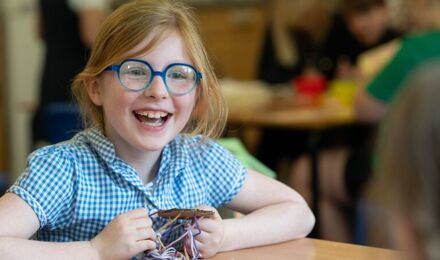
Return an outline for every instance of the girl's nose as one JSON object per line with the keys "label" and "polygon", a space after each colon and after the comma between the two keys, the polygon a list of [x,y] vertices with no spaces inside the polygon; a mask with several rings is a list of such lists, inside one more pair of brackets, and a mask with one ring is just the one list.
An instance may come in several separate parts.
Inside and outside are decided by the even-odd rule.
{"label": "girl's nose", "polygon": [[154,99],[164,99],[169,97],[169,94],[164,81],[163,80],[160,76],[155,76],[147,89],[145,89],[143,94],[147,97]]}

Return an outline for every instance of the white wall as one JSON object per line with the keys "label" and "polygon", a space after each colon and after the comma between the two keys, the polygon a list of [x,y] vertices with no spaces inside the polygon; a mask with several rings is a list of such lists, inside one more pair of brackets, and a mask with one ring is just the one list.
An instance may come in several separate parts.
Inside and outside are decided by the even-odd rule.
{"label": "white wall", "polygon": [[14,179],[24,170],[26,163],[26,158],[29,152],[30,142],[30,123],[32,112],[29,106],[36,103],[37,89],[40,75],[42,44],[39,40],[36,33],[37,7],[37,0],[0,0],[2,14],[5,26],[5,39],[0,39],[5,41],[6,51],[6,73],[7,81],[5,85],[7,89],[8,128],[10,140],[10,162],[12,177]]}

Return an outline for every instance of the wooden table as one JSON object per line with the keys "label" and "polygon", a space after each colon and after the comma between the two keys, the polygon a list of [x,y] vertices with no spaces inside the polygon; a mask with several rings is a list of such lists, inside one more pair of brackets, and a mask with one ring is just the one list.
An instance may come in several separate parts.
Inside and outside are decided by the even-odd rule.
{"label": "wooden table", "polygon": [[243,89],[225,96],[229,106],[228,123],[250,126],[275,127],[279,127],[295,129],[321,129],[353,123],[355,119],[353,108],[350,106],[344,106],[329,98],[322,97],[318,100],[308,102],[306,98],[297,96],[285,89],[281,89],[271,90],[263,87],[239,86],[235,87]]}
{"label": "wooden table", "polygon": [[220,253],[209,259],[216,260],[241,260],[250,259],[255,260],[262,259],[266,260],[271,259],[282,260],[286,259],[293,260],[345,260],[382,260],[401,259],[398,251],[371,247],[360,246],[352,244],[341,243],[329,241],[305,238],[303,239],[295,240],[273,245],[252,248]]}
{"label": "wooden table", "polygon": [[[318,172],[318,149],[323,131],[332,128],[354,124],[356,120],[352,106],[348,106],[340,105],[336,100],[323,96],[321,98],[309,99],[294,94],[289,86],[277,87],[270,87],[257,82],[240,82],[230,81],[222,84],[225,97],[229,107],[228,124],[238,126],[238,129],[244,130],[250,127],[283,128],[297,130],[305,130],[309,131],[309,136],[307,141],[310,158],[312,195],[312,209],[318,219],[319,215],[318,201],[319,197]],[[312,235],[319,238],[319,222],[317,221]]]}

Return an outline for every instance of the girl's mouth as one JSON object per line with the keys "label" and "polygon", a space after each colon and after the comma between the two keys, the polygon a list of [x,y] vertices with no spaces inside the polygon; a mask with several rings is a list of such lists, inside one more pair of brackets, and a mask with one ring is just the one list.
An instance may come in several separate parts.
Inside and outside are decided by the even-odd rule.
{"label": "girl's mouth", "polygon": [[133,113],[134,115],[142,124],[150,126],[157,127],[162,126],[166,121],[169,118],[170,114],[165,112],[159,111],[134,111]]}

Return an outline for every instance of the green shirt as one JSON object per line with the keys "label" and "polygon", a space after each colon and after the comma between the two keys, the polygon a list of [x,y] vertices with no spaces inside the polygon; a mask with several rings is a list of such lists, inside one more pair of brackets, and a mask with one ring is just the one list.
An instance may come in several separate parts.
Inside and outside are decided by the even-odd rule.
{"label": "green shirt", "polygon": [[397,53],[378,75],[368,84],[366,91],[372,96],[386,103],[390,103],[402,87],[404,81],[412,71],[417,68],[421,64],[430,60],[440,58],[440,30],[430,32],[415,34],[404,38],[401,43],[401,46]]}

